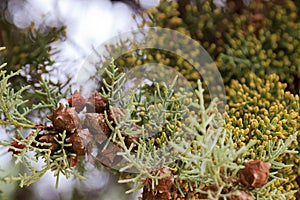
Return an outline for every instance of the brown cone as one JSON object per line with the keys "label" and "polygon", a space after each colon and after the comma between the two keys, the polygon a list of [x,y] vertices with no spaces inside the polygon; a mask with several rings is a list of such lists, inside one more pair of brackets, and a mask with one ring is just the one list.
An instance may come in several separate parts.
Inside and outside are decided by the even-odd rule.
{"label": "brown cone", "polygon": [[74,107],[70,108],[68,107],[64,107],[64,105],[60,103],[58,108],[57,109],[53,111],[53,115],[47,117],[52,121],[53,127],[54,129],[60,132],[62,132],[65,130],[69,133],[73,133],[77,128],[81,128],[81,125],[80,120],[76,111]]}
{"label": "brown cone", "polygon": [[101,96],[100,96],[98,92],[95,92],[94,94],[89,97],[86,103],[86,108],[88,113],[94,113],[92,112],[100,113],[104,113],[104,110],[108,110],[108,103],[107,99],[106,99]]}
{"label": "brown cone", "polygon": [[239,182],[245,186],[247,187],[251,187],[258,188],[262,187],[268,182],[269,172],[271,166],[270,163],[266,163],[262,161],[258,160],[253,160],[249,161],[245,161],[245,168],[241,170],[240,171]]}
{"label": "brown cone", "polygon": [[83,131],[80,129],[79,129],[69,137],[66,140],[66,142],[73,144],[72,145],[70,148],[72,153],[73,151],[77,156],[81,156],[85,155],[85,148],[83,139],[79,136],[79,132]]}
{"label": "brown cone", "polygon": [[68,102],[70,107],[75,107],[75,110],[78,112],[80,112],[84,107],[86,103],[86,99],[76,90],[70,98],[68,98]]}
{"label": "brown cone", "polygon": [[48,146],[42,147],[39,148],[48,148],[52,151],[50,152],[53,153],[57,150],[58,150],[60,146],[58,146],[60,145],[56,142],[55,137],[57,137],[57,134],[55,133],[46,133],[48,134],[38,135],[37,137],[37,141],[41,142],[50,143],[51,145],[49,148]]}
{"label": "brown cone", "polygon": [[108,139],[106,138],[110,136],[111,131],[107,124],[106,123],[105,115],[104,114],[94,113],[86,113],[85,115],[84,126],[89,129],[90,132],[94,135],[99,135],[103,136],[103,139]]}

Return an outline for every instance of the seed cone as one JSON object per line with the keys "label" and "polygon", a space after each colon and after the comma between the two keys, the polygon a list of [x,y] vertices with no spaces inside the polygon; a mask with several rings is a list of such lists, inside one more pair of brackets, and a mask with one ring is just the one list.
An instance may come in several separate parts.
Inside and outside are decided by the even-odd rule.
{"label": "seed cone", "polygon": [[56,131],[62,132],[66,130],[69,133],[73,133],[77,128],[81,128],[81,125],[80,120],[76,111],[74,107],[68,108],[70,107],[64,107],[64,105],[60,103],[58,108],[57,109],[53,111],[53,115],[47,117],[52,121],[53,127]]}
{"label": "seed cone", "polygon": [[90,132],[95,135],[103,135],[104,139],[105,138],[109,137],[111,131],[107,124],[106,125],[106,120],[104,114],[94,113],[89,113],[85,114],[84,126],[89,129]]}
{"label": "seed cone", "polygon": [[58,146],[60,145],[56,142],[55,137],[57,137],[57,134],[55,133],[49,133],[42,135],[38,135],[37,138],[38,141],[41,142],[49,143],[52,145],[49,147],[45,147],[48,148],[52,151],[50,152],[53,153],[57,150],[58,150],[60,146]]}
{"label": "seed cone", "polygon": [[258,160],[252,160],[250,161],[245,161],[245,168],[241,170],[240,171],[239,182],[245,186],[247,187],[251,187],[258,188],[262,187],[267,183],[269,175],[269,171],[271,166],[270,163],[266,163],[262,161]]}
{"label": "seed cone", "polygon": [[84,130],[79,129],[69,137],[66,140],[66,142],[70,143],[73,145],[70,147],[70,151],[75,152],[77,156],[81,156],[85,155],[85,148],[83,139],[79,136],[79,133]]}
{"label": "seed cone", "polygon": [[68,102],[70,107],[75,107],[75,110],[78,112],[82,111],[82,110],[84,107],[86,103],[86,99],[76,90],[70,98],[68,98]]}
{"label": "seed cone", "polygon": [[107,99],[106,99],[101,96],[100,96],[98,92],[95,92],[94,94],[89,97],[86,103],[86,108],[88,113],[94,113],[92,112],[100,113],[104,113],[104,110],[108,110],[108,106],[109,106]]}

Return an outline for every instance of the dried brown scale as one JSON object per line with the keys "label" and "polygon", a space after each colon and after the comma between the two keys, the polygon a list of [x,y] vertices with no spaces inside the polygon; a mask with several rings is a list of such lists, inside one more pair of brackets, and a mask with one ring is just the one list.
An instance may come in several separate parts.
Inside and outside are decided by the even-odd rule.
{"label": "dried brown scale", "polygon": [[[182,196],[182,195],[176,187],[174,184],[169,192],[163,193],[162,194],[168,195],[169,199],[183,200],[198,199],[196,200],[200,199],[200,196],[201,194],[195,190],[196,186],[196,184],[194,183],[192,183],[193,190],[190,190],[190,187],[186,185],[184,181],[183,180],[179,180],[179,183],[180,187],[184,194],[184,196]],[[144,186],[144,193],[146,190],[146,194],[143,196],[150,198],[148,199],[152,199],[150,197],[158,199],[162,196],[157,194],[153,197],[153,194],[150,193],[153,191],[149,190],[151,191],[147,190],[150,188],[145,188]],[[144,198],[142,199],[144,200]]]}
{"label": "dried brown scale", "polygon": [[85,150],[86,152],[92,150],[89,148],[93,148],[91,146],[92,142],[94,139],[92,135],[89,131],[88,129],[78,129],[76,132],[81,139],[83,143],[83,145],[85,148]]}
{"label": "dried brown scale", "polygon": [[150,191],[145,191],[147,192],[143,192],[143,200],[168,200],[172,199],[171,197],[171,193],[169,192],[160,193],[154,194]]}
{"label": "dried brown scale", "polygon": [[49,148],[52,154],[57,150],[58,150],[60,146],[59,145],[56,141],[55,139],[57,136],[57,134],[52,132],[49,133],[41,135],[38,135],[36,139],[37,141],[46,143],[50,143],[51,145],[50,147],[46,146],[45,147],[39,146],[39,148]]}
{"label": "dried brown scale", "polygon": [[78,161],[78,156],[75,157],[71,159],[69,156],[67,159],[69,164],[73,167],[77,165]]}
{"label": "dried brown scale", "polygon": [[243,191],[240,191],[236,194],[232,194],[232,195],[226,198],[229,200],[254,200],[254,198],[249,194]]}
{"label": "dried brown scale", "polygon": [[48,126],[41,124],[36,124],[35,127],[36,129],[41,130],[53,130],[53,126]]}
{"label": "dried brown scale", "polygon": [[83,109],[85,105],[87,100],[76,90],[70,98],[68,98],[68,102],[70,107],[75,107],[75,110],[78,112],[82,111],[82,109]]}
{"label": "dried brown scale", "polygon": [[165,166],[163,167],[159,170],[159,176],[165,176],[165,174],[169,174],[169,175],[165,177],[158,180],[158,185],[156,186],[156,190],[161,193],[162,192],[166,192],[170,191],[170,190],[172,187],[174,183],[174,175],[172,173],[171,169],[168,167]]}
{"label": "dried brown scale", "polygon": [[[213,197],[216,197],[216,193],[218,192],[219,188],[215,185],[210,185],[206,186],[200,190],[207,192],[210,191]],[[201,193],[198,195],[199,199],[208,199],[208,194],[202,193]],[[230,191],[226,188],[223,188],[221,192],[221,194],[228,194],[229,192]],[[220,197],[219,199],[221,199]]]}
{"label": "dried brown scale", "polygon": [[81,123],[75,108],[71,107],[72,108],[65,107],[61,102],[56,110],[53,110],[53,114],[47,118],[51,120],[53,124],[53,128],[57,131],[61,132],[66,131],[69,133],[73,133],[77,128],[81,128]]}
{"label": "dried brown scale", "polygon": [[108,138],[111,132],[111,131],[106,122],[105,116],[104,114],[96,113],[87,113],[85,114],[84,127],[88,128],[91,133],[95,135],[103,135],[104,138]]}
{"label": "dried brown scale", "polygon": [[[167,200],[171,199],[171,188],[173,187],[174,183],[174,176],[172,172],[175,171],[166,166],[163,166],[160,170],[159,168],[158,176],[164,178],[158,179],[158,183],[159,184],[155,185],[155,189],[150,188],[152,184],[152,180],[148,178],[145,181],[143,192],[143,200],[149,200],[156,199]],[[153,171],[152,173],[157,175],[157,171]]]}
{"label": "dried brown scale", "polygon": [[[249,194],[243,191],[233,191],[233,188],[223,188],[221,192],[221,194],[226,194],[226,199],[229,200],[254,200],[252,196]],[[210,191],[213,197],[217,198],[216,193],[217,193],[219,188],[215,185],[208,185],[210,186],[206,186],[200,190],[205,191],[207,192]],[[203,193],[199,193],[198,195],[197,193],[198,199],[208,199],[208,195]],[[217,199],[221,200],[225,199],[224,197],[220,197]],[[195,195],[195,194],[196,193],[192,194]]]}
{"label": "dried brown scale", "polygon": [[104,166],[110,168],[114,166],[117,166],[122,159],[122,157],[118,155],[117,154],[122,151],[122,149],[116,145],[110,142],[104,150],[104,146],[105,146],[107,141],[103,141],[101,145],[100,143],[97,144],[98,152],[96,159],[98,161]]}
{"label": "dried brown scale", "polygon": [[128,149],[133,143],[133,147],[132,150],[137,150],[138,144],[137,146],[136,142],[139,141],[139,137],[138,135],[134,135],[130,136],[129,135],[125,136],[125,141],[124,141],[126,146],[127,146]]}
{"label": "dried brown scale", "polygon": [[[131,135],[127,135],[123,137],[125,137],[124,143],[125,142],[126,147],[129,148],[133,143],[133,147],[132,149],[133,151],[137,150],[138,145],[137,142],[139,142],[140,136],[139,134],[135,134]],[[133,132],[141,129],[141,126],[133,124],[131,128],[128,130],[131,132]]]}
{"label": "dried brown scale", "polygon": [[95,113],[93,112],[100,113],[104,113],[105,110],[108,110],[109,106],[107,99],[106,99],[101,96],[100,96],[98,92],[95,92],[94,94],[89,97],[85,105],[88,113]]}
{"label": "dried brown scale", "polygon": [[25,145],[21,144],[20,144],[16,141],[12,141],[10,144],[11,147],[14,147],[20,150],[20,151],[15,150],[11,148],[8,149],[8,152],[12,152],[13,154],[17,155],[21,153],[21,150],[25,148]]}
{"label": "dried brown scale", "polygon": [[247,187],[259,188],[264,186],[268,181],[269,175],[269,171],[271,166],[270,163],[268,163],[258,160],[251,160],[249,161],[245,161],[245,168],[241,170],[240,171],[239,182],[242,184]]}
{"label": "dried brown scale", "polygon": [[85,148],[83,139],[79,136],[79,131],[80,133],[81,129],[79,129],[69,137],[66,140],[66,142],[70,143],[73,145],[70,147],[70,151],[75,153],[77,156],[81,156],[85,155]]}

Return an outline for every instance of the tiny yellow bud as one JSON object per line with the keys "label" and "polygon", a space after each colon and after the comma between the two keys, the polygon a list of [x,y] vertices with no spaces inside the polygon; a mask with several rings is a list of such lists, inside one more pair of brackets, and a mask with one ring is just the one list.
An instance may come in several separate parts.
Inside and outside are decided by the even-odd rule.
{"label": "tiny yellow bud", "polygon": [[251,128],[255,129],[256,128],[257,128],[259,124],[257,120],[255,118],[251,123]]}

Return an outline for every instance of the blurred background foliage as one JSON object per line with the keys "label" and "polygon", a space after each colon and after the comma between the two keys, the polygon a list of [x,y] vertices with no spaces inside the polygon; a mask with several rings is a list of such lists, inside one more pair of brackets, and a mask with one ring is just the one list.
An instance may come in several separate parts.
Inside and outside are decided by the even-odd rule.
{"label": "blurred background foliage", "polygon": [[225,84],[229,83],[231,79],[239,79],[248,72],[253,72],[261,77],[273,73],[278,74],[281,81],[288,83],[287,89],[295,93],[299,93],[300,68],[299,65],[300,60],[299,39],[300,28],[298,2],[290,0],[284,1],[274,1],[254,0],[250,1],[248,6],[241,1],[227,0],[224,6],[217,6],[212,0],[204,1],[179,0],[178,2],[172,2],[162,1],[159,6],[147,12],[142,13],[144,21],[140,26],[156,26],[173,29],[188,35],[201,44],[209,53],[215,61],[224,79]]}
{"label": "blurred background foliage", "polygon": [[[26,95],[26,99],[31,99],[30,103],[35,104],[43,100],[43,96],[35,93],[34,90],[38,90],[41,89],[41,84],[44,75],[48,74],[55,69],[53,67],[54,61],[51,56],[59,52],[57,49],[53,49],[51,45],[59,40],[63,40],[65,36],[65,26],[54,27],[48,26],[38,27],[32,22],[28,28],[21,28],[12,23],[11,17],[12,13],[8,9],[9,0],[3,0],[0,4],[0,46],[6,47],[6,49],[1,55],[1,62],[7,62],[9,66],[7,69],[8,73],[17,71],[21,69],[23,73],[11,79],[12,84],[16,90],[28,85],[32,85],[33,87]],[[55,86],[58,92],[59,91],[68,84],[69,79],[66,83],[54,82],[48,79],[50,85]]]}

